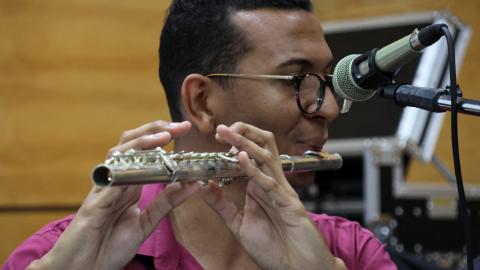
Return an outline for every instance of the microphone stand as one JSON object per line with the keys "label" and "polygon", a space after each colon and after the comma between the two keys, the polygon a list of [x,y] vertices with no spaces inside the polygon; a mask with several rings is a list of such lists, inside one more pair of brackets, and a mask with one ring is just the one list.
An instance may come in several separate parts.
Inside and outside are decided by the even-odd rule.
{"label": "microphone stand", "polygon": [[[476,100],[468,99],[460,99],[457,103],[458,112],[471,115],[480,116],[480,101]],[[446,111],[450,111],[451,109],[451,103],[450,96],[448,95],[443,95],[441,96],[440,96],[437,102],[438,102],[438,106]]]}
{"label": "microphone stand", "polygon": [[[390,84],[380,90],[380,96],[387,99],[393,99],[399,106],[411,106],[433,112],[443,112],[450,111],[452,106],[451,97],[447,89],[439,89],[398,84]],[[480,100],[466,99],[461,97],[457,97],[457,111],[460,113],[477,116],[480,116]]]}

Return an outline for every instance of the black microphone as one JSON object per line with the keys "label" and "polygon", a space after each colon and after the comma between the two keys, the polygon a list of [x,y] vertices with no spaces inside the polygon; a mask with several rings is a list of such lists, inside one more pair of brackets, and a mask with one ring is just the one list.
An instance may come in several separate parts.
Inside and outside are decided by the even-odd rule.
{"label": "black microphone", "polygon": [[415,29],[412,33],[380,49],[374,49],[363,54],[355,54],[349,55],[340,60],[335,67],[332,80],[335,92],[341,97],[348,101],[363,101],[369,99],[374,95],[376,91],[385,86],[394,83],[393,78],[401,67],[413,59],[427,47],[439,40],[443,36],[442,28],[445,24],[434,24],[419,30]]}

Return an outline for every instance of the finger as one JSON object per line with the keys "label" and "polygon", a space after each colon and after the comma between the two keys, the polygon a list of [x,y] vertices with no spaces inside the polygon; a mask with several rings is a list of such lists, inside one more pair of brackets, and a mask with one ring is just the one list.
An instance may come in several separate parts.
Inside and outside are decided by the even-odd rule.
{"label": "finger", "polygon": [[[292,193],[292,195],[298,196],[298,195],[285,177],[282,167],[277,165],[280,163],[280,157],[273,133],[265,130],[260,129],[252,125],[247,124],[240,122],[236,122],[228,128],[239,134],[241,134],[246,138],[250,139],[260,146],[264,145],[271,153],[271,155],[266,155],[265,161],[261,161],[255,158],[256,157],[247,151],[246,151],[250,156],[254,158],[256,162],[260,165],[267,163],[274,174],[273,176],[286,188]],[[271,160],[275,162],[269,163],[268,161]]]}
{"label": "finger", "polygon": [[285,190],[283,186],[285,185],[285,181],[279,182],[274,178],[270,176],[263,173],[258,167],[253,164],[248,155],[245,151],[241,151],[238,156],[240,166],[243,171],[251,180],[256,182],[270,197],[271,199],[276,201],[282,206],[287,205],[289,196]]}
{"label": "finger", "polygon": [[130,149],[141,150],[147,150],[163,146],[167,144],[171,141],[172,137],[169,132],[160,132],[158,133],[149,135],[145,135],[129,141],[123,144],[114,147],[109,150],[108,155],[109,156],[116,152],[124,152]]}
{"label": "finger", "polygon": [[140,220],[145,236],[148,236],[153,230],[161,219],[177,206],[182,203],[196,192],[200,187],[199,183],[195,182],[185,183],[181,183],[177,182],[169,185],[161,192],[157,196],[142,212],[140,215]]}
{"label": "finger", "polygon": [[252,125],[240,122],[236,122],[229,127],[231,130],[253,141],[259,145],[263,147],[267,147],[270,151],[276,150],[274,152],[278,155],[277,147],[276,145],[275,138],[272,132],[261,129]]}
{"label": "finger", "polygon": [[119,140],[119,145],[135,139],[145,135],[154,134],[162,132],[169,132],[173,139],[183,136],[189,131],[191,127],[191,123],[187,121],[179,122],[169,122],[158,120],[143,125],[137,128],[123,132]]}
{"label": "finger", "polygon": [[223,141],[228,143],[240,150],[248,152],[252,158],[253,158],[261,165],[267,163],[269,164],[276,161],[280,161],[278,155],[276,156],[270,151],[261,147],[261,146],[247,138],[233,131],[224,125],[219,125],[217,128],[217,132],[216,137],[219,141]]}
{"label": "finger", "polygon": [[219,214],[231,231],[236,235],[238,235],[238,231],[242,222],[243,212],[237,208],[233,202],[227,200],[224,194],[224,190],[219,187],[213,181],[209,181],[207,187],[200,188],[199,194],[210,207]]}
{"label": "finger", "polygon": [[[281,185],[295,193],[295,192],[286,179],[280,162],[280,157],[276,145],[273,134],[270,132],[262,130],[250,125],[238,122],[228,128],[222,124],[217,127],[217,139],[227,141],[235,147],[245,151],[253,158],[263,173],[273,176]],[[267,147],[263,148],[256,143],[252,142],[249,138],[252,138],[258,142],[267,145]],[[246,134],[244,136],[240,134]]]}
{"label": "finger", "polygon": [[[276,146],[275,139],[273,133],[258,128],[244,123],[238,122],[228,127],[224,125],[219,125],[217,128],[217,133],[219,128],[222,130],[228,129],[232,132],[240,135],[244,137],[253,142],[262,148],[266,148],[276,155],[278,155],[278,151]],[[231,143],[221,136],[216,136],[217,140],[223,143]]]}

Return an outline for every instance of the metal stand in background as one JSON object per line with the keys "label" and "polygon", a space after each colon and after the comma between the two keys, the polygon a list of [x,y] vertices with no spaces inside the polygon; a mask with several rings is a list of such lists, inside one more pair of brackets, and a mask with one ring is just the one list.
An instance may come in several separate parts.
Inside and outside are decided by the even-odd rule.
{"label": "metal stand in background", "polygon": [[[420,87],[409,85],[393,84],[387,86],[381,90],[380,96],[387,99],[393,99],[399,106],[409,106],[418,108],[433,112],[443,112],[450,111],[452,106],[451,99],[446,89],[439,89],[424,87]],[[480,116],[480,101],[471,99],[466,99],[459,97],[457,103],[457,111],[460,113],[472,115],[476,116]]]}

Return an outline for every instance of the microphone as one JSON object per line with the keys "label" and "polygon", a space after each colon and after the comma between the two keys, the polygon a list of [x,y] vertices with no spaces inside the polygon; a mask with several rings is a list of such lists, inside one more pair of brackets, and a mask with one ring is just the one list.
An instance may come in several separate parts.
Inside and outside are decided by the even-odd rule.
{"label": "microphone", "polygon": [[394,83],[393,78],[401,67],[413,59],[427,47],[439,40],[443,35],[442,28],[447,26],[443,24],[433,24],[420,30],[416,29],[410,34],[380,49],[376,48],[363,54],[354,54],[346,56],[339,61],[334,70],[332,81],[335,92],[347,102],[347,111],[352,101],[362,101],[370,99],[375,93],[378,90],[386,85]]}

